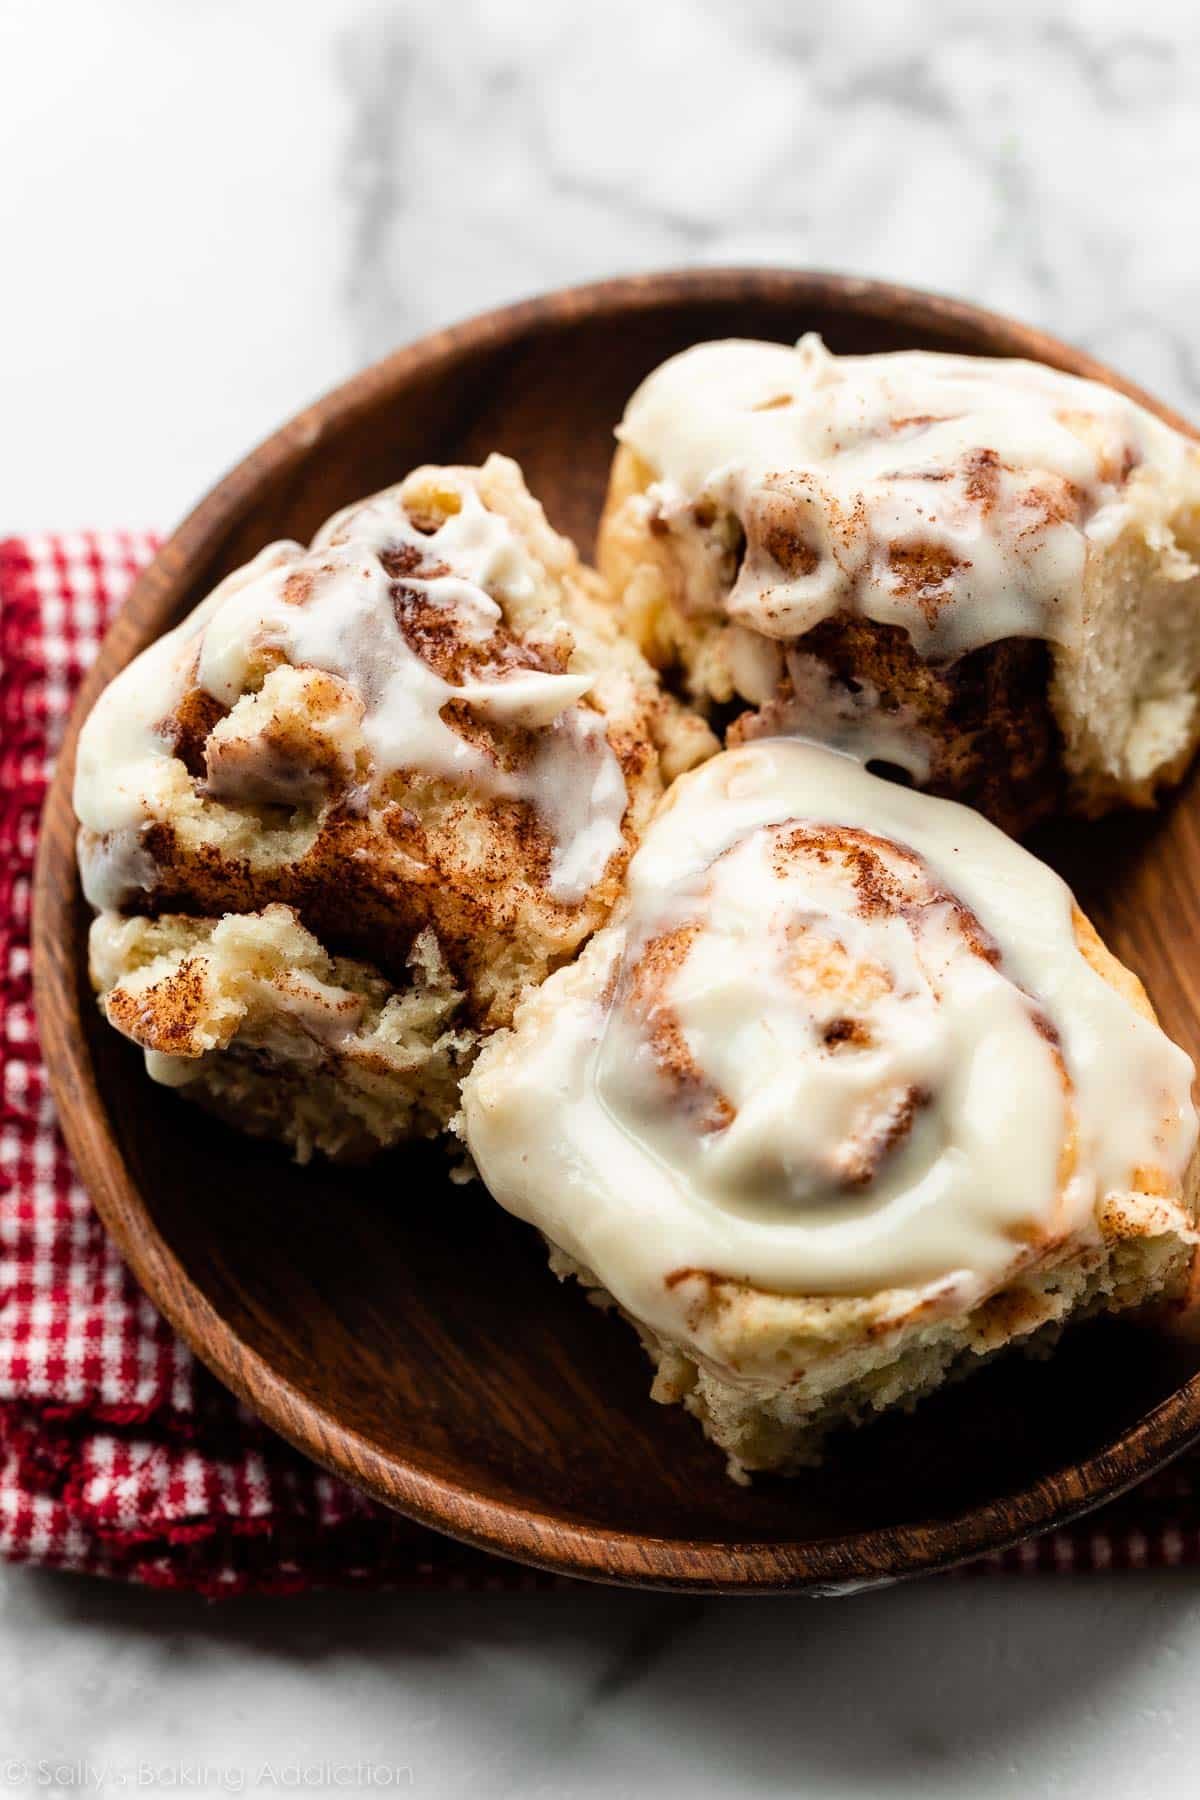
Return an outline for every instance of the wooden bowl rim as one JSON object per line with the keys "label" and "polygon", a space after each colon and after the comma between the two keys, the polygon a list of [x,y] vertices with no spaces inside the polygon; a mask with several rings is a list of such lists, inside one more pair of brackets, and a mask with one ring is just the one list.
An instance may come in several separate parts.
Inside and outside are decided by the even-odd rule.
{"label": "wooden bowl rim", "polygon": [[103,684],[173,617],[172,605],[266,481],[315,444],[329,424],[345,425],[416,373],[580,319],[609,318],[691,304],[778,300],[870,318],[905,318],[996,351],[1042,361],[1116,387],[1189,435],[1197,435],[1186,420],[1088,355],[1033,327],[952,298],[864,278],[786,268],[731,267],[678,270],[624,277],[561,290],[488,312],[430,334],[382,359],[308,406],[246,456],[208,493],[162,546],[113,622],[72,709],[42,816],[33,892],[33,976],[38,1016],[47,1017],[53,995],[67,1025],[47,1062],[51,1090],[69,1150],[101,1218],[138,1283],[203,1364],[297,1450],[383,1504],[465,1542],[550,1571],[620,1584],[711,1592],[846,1591],[952,1566],[1071,1520],[1135,1485],[1200,1438],[1200,1372],[1102,1450],[1029,1485],[945,1520],[876,1528],[828,1538],[737,1542],[658,1537],[579,1523],[550,1509],[538,1513],[449,1481],[378,1450],[364,1434],[342,1424],[245,1344],[203,1296],[141,1206],[102,1105],[87,1048],[75,979],[72,777],[78,728]]}

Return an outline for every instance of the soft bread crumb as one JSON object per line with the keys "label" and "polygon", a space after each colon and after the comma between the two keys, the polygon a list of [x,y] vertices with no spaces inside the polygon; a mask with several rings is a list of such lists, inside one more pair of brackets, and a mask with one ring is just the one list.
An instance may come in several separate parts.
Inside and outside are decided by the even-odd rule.
{"label": "soft bread crumb", "polygon": [[329,955],[288,906],[273,905],[256,914],[228,915],[219,920],[166,915],[154,921],[103,913],[93,923],[90,939],[91,973],[107,1020],[142,1048],[152,1077],[179,1088],[246,1131],[282,1139],[303,1163],[317,1150],[336,1159],[354,1160],[406,1138],[435,1135],[457,1102],[459,1076],[475,1049],[476,1035],[459,1022],[461,1002],[430,931],[417,938],[409,959],[409,985],[399,989],[363,961]]}
{"label": "soft bread crumb", "polygon": [[[781,1385],[767,1380],[733,1381],[627,1314],[656,1370],[650,1396],[661,1404],[681,1404],[726,1455],[730,1478],[744,1484],[754,1472],[793,1474],[823,1462],[831,1432],[863,1425],[890,1409],[909,1411],[946,1381],[962,1379],[1008,1349],[1039,1357],[1051,1350],[1068,1323],[1181,1297],[1185,1289],[1193,1251],[1173,1229],[1154,1231],[1155,1213],[1146,1214],[1142,1196],[1124,1196],[1119,1229],[1129,1232],[1143,1216],[1149,1234],[1116,1236],[1012,1282],[978,1308],[931,1322],[912,1317],[874,1336],[864,1321],[883,1302],[903,1314],[906,1297],[900,1294],[822,1303],[730,1287],[729,1306],[740,1316],[742,1332],[771,1334],[791,1363],[799,1341],[811,1349],[803,1372]],[[550,1245],[550,1265],[561,1278],[575,1276],[600,1305],[617,1305],[590,1272]],[[731,1340],[740,1328],[730,1323]]]}

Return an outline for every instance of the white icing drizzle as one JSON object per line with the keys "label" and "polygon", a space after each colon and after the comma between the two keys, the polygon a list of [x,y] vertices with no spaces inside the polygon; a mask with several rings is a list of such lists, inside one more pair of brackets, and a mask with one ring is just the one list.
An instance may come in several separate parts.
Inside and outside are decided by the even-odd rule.
{"label": "white icing drizzle", "polygon": [[1001,638],[1042,637],[1061,644],[1078,642],[1082,629],[1083,578],[1089,546],[1111,542],[1127,518],[1127,495],[1146,465],[1169,478],[1196,459],[1195,447],[1145,410],[1111,389],[1030,362],[916,352],[836,357],[811,333],[794,347],[739,339],[701,344],[669,360],[649,376],[630,401],[617,435],[653,470],[657,482],[635,502],[690,539],[690,511],[701,498],[737,515],[747,535],[745,559],[723,606],[731,619],[775,639],[793,639],[842,609],[903,626],[921,655],[944,662]]}
{"label": "white icing drizzle", "polygon": [[[1095,1241],[1100,1201],[1136,1189],[1139,1168],[1178,1185],[1197,1141],[1190,1060],[1091,967],[1076,944],[1071,895],[1059,878],[972,810],[874,778],[856,760],[812,743],[778,738],[724,753],[675,783],[629,868],[627,904],[575,968],[558,974],[528,1003],[517,1032],[495,1042],[463,1089],[467,1144],[492,1194],[593,1272],[628,1311],[671,1336],[688,1333],[673,1275],[695,1269],[793,1295],[869,1295],[893,1289],[943,1292],[958,1307],[994,1289],[1023,1261],[1065,1240]],[[1188,1231],[1182,1207],[1162,1202],[1174,1228]]]}
{"label": "white icing drizzle", "polygon": [[[730,748],[760,737],[802,736],[855,756],[867,766],[886,764],[904,771],[918,786],[929,779],[932,759],[931,741],[909,707],[881,708],[878,689],[863,676],[849,689],[820,658],[804,652],[802,646],[788,646],[781,655],[779,646],[760,636],[757,643],[775,652],[780,675],[786,674],[786,686],[778,687],[779,678],[760,700],[740,682],[733,657],[730,665],[738,692],[758,708],[735,721],[726,736]],[[729,629],[748,638],[753,635],[736,626]]]}
{"label": "white icing drizzle", "polygon": [[[292,666],[323,671],[344,681],[362,703],[361,733],[378,780],[400,770],[439,777],[484,796],[525,801],[534,807],[553,837],[549,887],[565,905],[581,901],[619,847],[627,796],[623,774],[607,739],[602,715],[580,704],[593,685],[593,675],[506,665],[499,639],[494,669],[485,654],[504,616],[497,598],[518,600],[532,594],[539,574],[505,518],[485,507],[471,483],[440,471],[439,487],[453,487],[460,505],[433,533],[422,532],[408,519],[398,487],[344,510],[326,523],[308,551],[293,542],[274,543],[229,578],[179,627],[140,655],[103,693],[81,732],[75,784],[75,812],[90,832],[113,835],[85,860],[85,888],[96,906],[119,906],[133,887],[152,885],[153,871],[138,865],[138,833],[149,818],[169,814],[171,745],[163,726],[182,698],[193,666],[197,685],[229,709],[253,689],[266,647]],[[456,641],[485,652],[484,673],[459,684],[446,680],[409,645],[392,599],[397,582],[445,620]],[[486,750],[466,742],[441,715],[450,701],[464,703],[489,724],[529,728],[539,739],[521,768],[504,770]],[[382,558],[407,548],[417,571],[393,577]],[[277,778],[278,750],[264,744],[260,774],[265,787]],[[249,798],[255,781],[254,747],[240,760]],[[237,798],[223,777],[221,798]]]}
{"label": "white icing drizzle", "polygon": [[268,546],[250,563],[229,575],[181,624],[148,647],[102,692],[79,735],[74,784],[74,807],[81,824],[98,834],[135,832],[157,811],[169,789],[172,749],[162,725],[183,694],[199,638],[220,607],[246,586],[303,553],[297,544],[282,542]]}

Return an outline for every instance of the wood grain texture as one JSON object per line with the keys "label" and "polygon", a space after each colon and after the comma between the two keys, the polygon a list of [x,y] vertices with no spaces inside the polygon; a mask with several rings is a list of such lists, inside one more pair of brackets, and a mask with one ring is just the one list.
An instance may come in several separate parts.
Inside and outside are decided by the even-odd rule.
{"label": "wood grain texture", "polygon": [[[549,1276],[539,1239],[475,1191],[451,1188],[433,1154],[397,1153],[364,1174],[292,1167],[277,1150],[241,1141],[144,1077],[140,1055],[102,1024],[85,980],[86,911],[75,878],[70,786],[77,725],[105,680],[271,537],[307,538],[330,512],[426,460],[476,460],[494,448],[518,457],[553,521],[590,548],[610,455],[612,426],[635,383],[665,356],[699,339],[734,334],[787,340],[817,328],[837,352],[917,348],[1026,355],[1124,388],[1179,426],[1182,422],[1080,353],[992,314],[882,284],[780,271],[704,271],[621,280],[538,299],[434,335],[373,367],[293,420],[230,473],[166,544],[117,619],[75,710],[44,818],[35,893],[35,970],[41,1034],[63,1126],[85,1182],[135,1276],[206,1364],[295,1446],[385,1503],[458,1537],[535,1564],[609,1581],[683,1589],[840,1591],[946,1566],[1075,1515],[1132,1484],[1200,1435],[1200,1349],[1118,1321],[1080,1329],[1048,1365],[1004,1361],[924,1404],[912,1419],[889,1419],[852,1437],[827,1469],[738,1489],[690,1419],[648,1401],[648,1369],[631,1334]],[[1144,977],[1169,1032],[1200,1056],[1200,790],[1194,780],[1163,814],[1055,831],[1040,847],[1062,866],[1114,949]]]}

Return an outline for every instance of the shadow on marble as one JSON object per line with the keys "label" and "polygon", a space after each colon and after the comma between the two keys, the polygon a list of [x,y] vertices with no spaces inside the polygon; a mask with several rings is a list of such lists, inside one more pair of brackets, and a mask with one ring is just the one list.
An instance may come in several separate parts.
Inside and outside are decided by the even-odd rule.
{"label": "shadow on marble", "polygon": [[332,1594],[208,1604],[189,1597],[125,1589],[69,1577],[10,1575],[3,1591],[8,1627],[41,1643],[70,1641],[73,1658],[144,1656],[178,1669],[223,1667],[289,1691],[300,1706],[335,1673],[344,1687],[348,1667],[412,1707],[467,1709],[474,1743],[536,1742],[540,1768],[550,1771],[596,1737],[619,1739],[632,1776],[659,1766],[665,1745],[702,1767],[713,1792],[735,1781],[741,1793],[793,1791],[799,1766],[822,1794],[847,1784],[868,1793],[963,1791],[954,1785],[984,1767],[999,1773],[1036,1765],[1042,1748],[1114,1714],[1145,1719],[1144,1693],[1152,1698],[1200,1626],[1200,1582],[1183,1570],[1167,1575],[938,1581],[842,1601],[697,1600],[584,1587],[552,1594]]}

